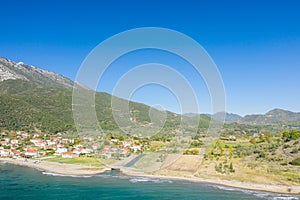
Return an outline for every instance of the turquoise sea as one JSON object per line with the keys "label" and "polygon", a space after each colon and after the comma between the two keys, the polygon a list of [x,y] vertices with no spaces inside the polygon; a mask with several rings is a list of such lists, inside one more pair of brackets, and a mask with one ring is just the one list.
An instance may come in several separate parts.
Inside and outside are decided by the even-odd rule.
{"label": "turquoise sea", "polygon": [[253,200],[266,199],[286,199],[290,200],[294,199],[300,200],[300,196],[292,196],[252,191],[201,183],[195,183],[184,181],[138,177],[131,177],[116,173],[108,173],[99,175],[79,177],[73,176],[63,176],[46,172],[42,172],[35,169],[8,164],[0,162],[0,200],[23,199],[29,200],[46,199],[70,199],[74,200],[97,199],[109,199],[148,200],[152,199],[167,200],[203,200],[234,200],[249,199]]}

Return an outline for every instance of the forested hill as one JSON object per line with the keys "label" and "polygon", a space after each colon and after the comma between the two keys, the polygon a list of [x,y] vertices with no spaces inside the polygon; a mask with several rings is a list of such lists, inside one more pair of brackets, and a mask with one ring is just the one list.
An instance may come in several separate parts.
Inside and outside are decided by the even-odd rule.
{"label": "forested hill", "polygon": [[[65,77],[40,69],[28,66],[22,63],[17,64],[6,59],[0,58],[0,129],[5,130],[21,130],[32,131],[36,129],[43,131],[52,133],[66,131],[77,131],[73,119],[72,106],[72,102],[73,82]],[[120,131],[112,115],[111,104],[112,95],[105,93],[97,92],[95,104],[97,117],[101,128],[105,130]],[[149,115],[149,106],[140,103],[130,102],[130,110],[133,111],[131,114],[135,121],[143,125],[151,122]],[[182,116],[167,111],[167,119],[163,131],[171,132],[179,127],[180,121]],[[208,127],[210,121],[209,117],[202,115],[199,122],[201,127]]]}
{"label": "forested hill", "polygon": [[240,123],[253,124],[300,124],[300,113],[293,112],[281,109],[274,109],[264,114],[251,115],[247,115],[239,120]]}

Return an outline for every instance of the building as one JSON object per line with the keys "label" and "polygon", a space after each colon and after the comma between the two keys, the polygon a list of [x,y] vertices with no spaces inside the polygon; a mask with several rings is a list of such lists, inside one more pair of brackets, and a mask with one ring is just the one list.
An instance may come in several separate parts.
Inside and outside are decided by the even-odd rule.
{"label": "building", "polygon": [[37,149],[33,148],[28,148],[26,152],[25,151],[25,156],[28,157],[38,157],[39,155]]}
{"label": "building", "polygon": [[20,151],[16,150],[15,149],[12,153],[14,157],[20,157],[21,153]]}
{"label": "building", "polygon": [[67,152],[67,148],[57,148],[56,153],[61,154]]}
{"label": "building", "polygon": [[5,149],[1,149],[3,150],[0,150],[0,156],[3,157],[8,157],[10,154],[11,153],[10,150]]}
{"label": "building", "polygon": [[62,158],[75,158],[79,157],[79,154],[78,154],[71,152],[67,151],[69,152],[66,152],[62,153]]}

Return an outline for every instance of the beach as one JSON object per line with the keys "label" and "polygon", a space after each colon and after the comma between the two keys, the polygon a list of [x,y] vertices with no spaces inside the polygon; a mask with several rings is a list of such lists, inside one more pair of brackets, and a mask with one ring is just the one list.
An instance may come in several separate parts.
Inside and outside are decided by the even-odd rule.
{"label": "beach", "polygon": [[33,160],[29,160],[29,158],[26,162],[24,159],[1,158],[0,161],[5,162],[12,164],[34,168],[43,171],[66,175],[90,175],[102,173],[108,170],[111,170],[108,168],[102,168],[90,166],[83,165],[67,164],[63,164],[61,163],[44,161],[36,162]]}
{"label": "beach", "polygon": [[241,182],[233,180],[212,179],[195,177],[196,176],[191,175],[187,176],[166,176],[147,174],[141,172],[137,172],[132,170],[122,170],[123,173],[130,176],[143,176],[153,178],[164,178],[176,180],[182,180],[194,182],[199,182],[213,184],[231,187],[235,188],[239,188],[249,190],[251,190],[269,192],[283,194],[300,194],[300,186],[295,186],[277,185],[255,184],[253,183]]}
{"label": "beach", "polygon": [[[256,184],[252,183],[242,182],[231,180],[214,179],[202,178],[196,177],[192,175],[184,176],[167,176],[150,174],[128,168],[121,168],[121,173],[129,176],[140,177],[158,178],[163,179],[182,180],[200,183],[206,183],[226,186],[236,188],[259,191],[269,192],[283,194],[300,194],[300,186],[292,185],[294,186],[280,185],[276,185],[268,184],[270,185],[262,184]],[[43,161],[39,162],[35,162],[32,160],[28,160],[26,162],[22,159],[1,158],[0,161],[5,162],[16,165],[31,167],[39,170],[44,171],[65,175],[77,175],[79,176],[100,174],[107,171],[110,171],[111,169],[107,167],[102,168],[90,166],[70,164],[65,164],[53,162]]]}

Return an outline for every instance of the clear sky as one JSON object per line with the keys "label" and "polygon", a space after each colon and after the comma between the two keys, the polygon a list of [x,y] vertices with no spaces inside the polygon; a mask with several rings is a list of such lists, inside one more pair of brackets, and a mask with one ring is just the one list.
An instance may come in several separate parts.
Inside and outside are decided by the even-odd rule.
{"label": "clear sky", "polygon": [[[227,97],[227,110],[238,114],[259,113],[264,113],[273,108],[281,108],[300,112],[300,1],[283,0],[279,1],[233,1],[195,0],[177,1],[157,0],[115,1],[111,0],[103,1],[63,1],[47,0],[41,1],[25,0],[27,1],[2,0],[0,16],[1,21],[0,36],[0,55],[15,61],[19,61],[61,74],[74,80],[81,63],[90,51],[102,41],[115,34],[129,29],[149,26],[170,28],[181,32],[193,38],[203,46],[216,63],[223,78]],[[134,94],[134,100],[150,104],[158,103],[173,111],[178,112],[178,106],[167,90],[159,89],[154,87],[143,88]],[[209,101],[205,87],[199,86],[202,100],[201,112],[210,112]],[[98,89],[109,93],[113,88],[111,79],[107,79]],[[144,56],[136,54],[140,61]],[[155,99],[154,91],[159,93]],[[120,72],[116,66],[114,72]],[[130,62],[127,58],[124,62]],[[127,65],[132,66],[133,62]]]}

